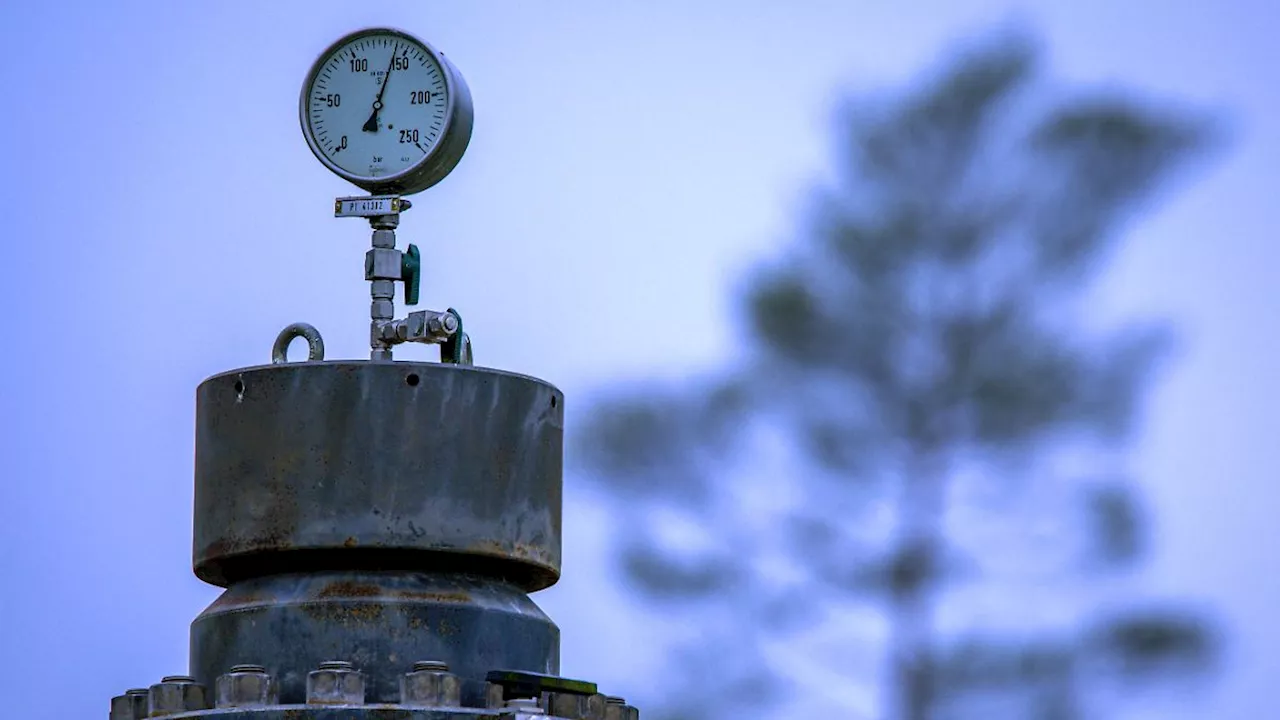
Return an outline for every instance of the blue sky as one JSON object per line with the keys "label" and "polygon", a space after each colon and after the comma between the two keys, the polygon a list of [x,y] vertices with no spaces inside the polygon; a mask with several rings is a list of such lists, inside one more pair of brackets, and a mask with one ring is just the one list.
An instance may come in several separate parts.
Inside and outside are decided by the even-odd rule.
{"label": "blue sky", "polygon": [[[628,375],[684,373],[733,355],[735,336],[725,291],[743,267],[780,247],[794,229],[805,189],[828,173],[833,103],[845,91],[891,88],[930,68],[950,42],[1013,17],[1032,24],[1048,42],[1048,65],[1061,83],[1128,88],[1229,113],[1237,135],[1230,155],[1131,227],[1129,244],[1097,291],[1099,318],[1153,312],[1170,315],[1182,329],[1182,351],[1155,395],[1129,467],[1144,478],[1158,517],[1159,547],[1145,578],[1149,588],[1215,605],[1234,628],[1231,671],[1186,717],[1249,718],[1270,711],[1269,686],[1280,673],[1279,567],[1271,548],[1280,448],[1272,430],[1280,383],[1269,367],[1276,350],[1275,168],[1280,161],[1277,13],[1263,3],[921,0],[917,2],[664,2],[641,3],[15,2],[0,6],[0,84],[9,94],[0,118],[3,189],[0,337],[0,472],[7,495],[0,507],[0,650],[18,661],[0,680],[11,714],[37,720],[104,714],[111,694],[185,669],[188,623],[217,593],[189,575],[194,388],[208,374],[266,361],[277,330],[299,319],[320,326],[332,357],[365,357],[368,289],[361,276],[367,229],[330,216],[332,198],[352,191],[313,160],[297,128],[296,97],[309,63],[332,39],[361,26],[391,23],[416,33],[450,55],[472,88],[477,114],[472,146],[453,176],[417,199],[400,232],[436,261],[423,284],[423,306],[461,309],[482,364],[538,375],[567,391],[570,428],[591,387]],[[654,663],[657,652],[604,575],[597,541],[606,518],[578,478],[566,479],[566,579],[536,599],[563,627],[563,671],[625,690],[629,667]],[[686,341],[675,345],[645,335],[678,314]]]}

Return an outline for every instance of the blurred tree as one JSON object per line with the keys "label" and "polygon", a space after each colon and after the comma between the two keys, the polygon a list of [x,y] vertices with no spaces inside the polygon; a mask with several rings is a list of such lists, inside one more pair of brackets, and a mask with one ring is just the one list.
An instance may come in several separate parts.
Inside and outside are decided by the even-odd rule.
{"label": "blurred tree", "polygon": [[[1021,566],[1034,587],[1054,573],[1074,580],[1059,589],[1079,603],[1142,555],[1144,526],[1134,489],[1106,451],[1124,445],[1155,365],[1171,346],[1165,325],[1138,321],[1106,333],[1088,325],[1078,306],[1128,220],[1184,166],[1214,145],[1210,124],[1113,94],[1061,99],[1041,90],[1035,43],[1003,35],[959,55],[940,76],[886,102],[855,101],[843,112],[836,184],[815,192],[809,227],[784,258],[763,267],[748,282],[742,300],[748,335],[742,363],[677,387],[657,382],[634,386],[597,402],[575,448],[582,469],[616,500],[618,558],[635,587],[698,633],[676,652],[669,677],[646,699],[665,718],[761,717],[766,703],[784,698],[797,662],[776,659],[780,646],[829,632],[855,601],[876,601],[887,630],[888,691],[881,699],[900,720],[948,717],[1095,718],[1105,682],[1124,688],[1183,669],[1204,669],[1215,648],[1210,625],[1190,611],[1175,607],[1088,614],[1063,627],[1010,631],[938,627],[942,598]],[[859,681],[844,640],[844,660],[815,658],[834,686]],[[1012,614],[1031,616],[1042,601],[1029,597],[1012,605]],[[1036,528],[1047,521],[1060,529],[1047,537]]]}

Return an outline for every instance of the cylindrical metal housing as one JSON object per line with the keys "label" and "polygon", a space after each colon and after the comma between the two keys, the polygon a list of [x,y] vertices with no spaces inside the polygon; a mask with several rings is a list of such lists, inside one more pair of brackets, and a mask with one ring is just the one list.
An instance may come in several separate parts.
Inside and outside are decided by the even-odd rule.
{"label": "cylindrical metal housing", "polygon": [[486,672],[500,668],[555,675],[559,668],[559,630],[525,593],[553,585],[560,572],[563,394],[545,382],[520,375],[470,367],[428,363],[339,361],[277,364],[237,370],[211,377],[200,385],[197,395],[193,568],[198,578],[229,589],[191,624],[191,674],[210,688],[235,665],[258,664],[274,679],[282,704],[308,702],[307,679],[324,662],[345,661],[360,673],[367,703],[399,703],[400,681],[419,660],[444,661],[458,677],[463,705],[484,706]]}
{"label": "cylindrical metal housing", "polygon": [[238,370],[211,377],[200,385],[197,396],[193,565],[197,577],[221,587],[241,578],[309,569],[392,569],[477,572],[506,579],[529,592],[555,584],[560,570],[563,425],[563,395],[541,380],[504,372],[445,364],[341,362],[279,364]]}
{"label": "cylindrical metal housing", "polygon": [[461,680],[464,705],[484,706],[486,673],[499,667],[549,674],[559,673],[559,629],[520,588],[494,579],[462,575],[342,571],[338,572],[274,575],[235,583],[193,622],[191,630],[191,672],[199,681],[210,684],[236,664],[251,663],[262,666],[276,679],[281,703],[304,703],[307,673],[328,660],[346,660],[365,675],[368,703],[400,703],[400,680],[419,660],[443,660]]}

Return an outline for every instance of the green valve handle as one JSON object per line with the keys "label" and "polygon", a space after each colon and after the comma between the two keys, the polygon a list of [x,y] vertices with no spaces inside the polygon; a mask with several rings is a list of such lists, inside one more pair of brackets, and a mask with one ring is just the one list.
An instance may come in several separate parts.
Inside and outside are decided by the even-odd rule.
{"label": "green valve handle", "polygon": [[441,344],[441,361],[447,363],[467,365],[473,364],[470,355],[470,341],[463,329],[462,317],[454,308],[450,308],[446,311],[455,318],[457,322],[455,333]]}
{"label": "green valve handle", "polygon": [[417,246],[409,243],[407,250],[402,256],[401,278],[404,283],[404,301],[406,305],[416,305],[419,300],[419,296],[421,273],[421,261],[420,252]]}

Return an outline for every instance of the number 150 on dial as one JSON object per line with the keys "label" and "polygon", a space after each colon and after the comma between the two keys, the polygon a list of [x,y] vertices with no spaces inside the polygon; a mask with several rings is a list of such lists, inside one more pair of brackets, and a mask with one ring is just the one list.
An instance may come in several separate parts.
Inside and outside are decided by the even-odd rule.
{"label": "number 150 on dial", "polygon": [[424,190],[444,178],[463,156],[470,138],[474,118],[469,91],[459,72],[432,47],[401,30],[374,28],[351,33],[330,46],[316,61],[304,82],[300,104],[300,118],[305,138],[317,158],[339,176],[372,193],[410,194]]}

